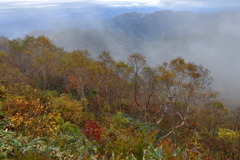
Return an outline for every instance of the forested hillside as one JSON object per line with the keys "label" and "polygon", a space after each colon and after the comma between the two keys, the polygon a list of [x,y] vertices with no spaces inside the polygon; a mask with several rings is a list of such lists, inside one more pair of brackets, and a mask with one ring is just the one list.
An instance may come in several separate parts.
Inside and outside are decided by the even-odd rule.
{"label": "forested hillside", "polygon": [[109,52],[103,51],[97,58],[93,58],[87,50],[77,50],[70,52],[56,46],[44,36],[36,37],[27,36],[23,39],[10,40],[1,36],[0,46],[0,159],[29,159],[33,160],[52,159],[108,159],[117,160],[126,159],[130,160],[159,159],[240,159],[240,108],[229,108],[221,103],[218,98],[218,93],[211,88],[213,80],[208,69],[203,66],[189,62],[179,57],[152,68],[140,53],[130,53],[123,62],[114,60]]}

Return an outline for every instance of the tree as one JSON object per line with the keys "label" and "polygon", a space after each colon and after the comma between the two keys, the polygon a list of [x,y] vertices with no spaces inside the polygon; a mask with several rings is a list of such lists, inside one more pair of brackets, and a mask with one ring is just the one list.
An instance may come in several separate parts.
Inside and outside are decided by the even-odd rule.
{"label": "tree", "polygon": [[70,53],[67,61],[64,61],[65,64],[62,65],[66,66],[66,68],[64,72],[68,77],[66,78],[68,79],[67,86],[76,91],[77,95],[77,98],[81,99],[86,97],[86,93],[90,90],[93,89],[96,84],[94,73],[98,72],[97,71],[97,67],[93,61],[88,56],[88,51],[86,50],[81,51],[77,50]]}
{"label": "tree", "polygon": [[0,63],[0,84],[12,89],[16,89],[20,87],[21,86],[26,85],[29,81],[29,80],[24,74],[19,71],[20,70],[11,66],[7,63]]}
{"label": "tree", "polygon": [[141,76],[142,74],[142,81],[141,85],[142,93],[141,97],[143,106],[141,112],[142,117],[143,115],[144,120],[147,120],[147,115],[152,107],[154,106],[154,102],[156,98],[153,98],[157,96],[157,89],[159,81],[159,80],[156,69],[154,68],[148,67],[144,67]]}
{"label": "tree", "polygon": [[103,51],[103,53],[98,57],[99,61],[99,68],[101,72],[100,71],[98,75],[100,83],[99,88],[98,86],[101,96],[103,96],[106,101],[107,99],[107,102],[112,102],[115,97],[114,96],[115,92],[113,88],[115,87],[114,83],[116,79],[115,78],[114,72],[115,62],[111,56],[109,52],[105,51]]}
{"label": "tree", "polygon": [[161,113],[156,123],[156,124],[160,125],[166,115],[169,114],[173,116],[176,115],[178,120],[181,122],[179,123],[175,123],[175,127],[163,137],[165,137],[171,134],[175,130],[187,124],[187,119],[189,115],[190,117],[190,112],[197,108],[202,108],[216,96],[216,93],[211,90],[212,77],[210,76],[210,72],[201,65],[196,65],[192,63],[186,63],[185,60],[179,57],[175,59],[168,63],[163,63],[163,65],[158,67],[159,83],[157,96],[159,100],[159,109],[157,112]]}
{"label": "tree", "polygon": [[145,66],[146,62],[145,57],[143,56],[139,53],[134,53],[130,55],[129,54],[128,61],[129,65],[133,68],[133,81],[132,79],[133,87],[133,93],[134,101],[140,108],[140,109],[142,108],[140,104],[138,102],[138,94],[140,85],[139,83],[140,79],[140,75],[138,74],[140,74],[143,67]]}

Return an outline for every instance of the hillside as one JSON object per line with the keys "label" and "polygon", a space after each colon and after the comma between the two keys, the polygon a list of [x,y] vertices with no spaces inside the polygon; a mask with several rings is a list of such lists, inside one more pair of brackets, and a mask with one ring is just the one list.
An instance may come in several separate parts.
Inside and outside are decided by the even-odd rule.
{"label": "hillside", "polygon": [[208,69],[203,66],[188,61],[180,57],[171,60],[164,63],[160,63],[156,66],[151,66],[144,56],[138,53],[133,53],[125,57],[124,61],[114,60],[109,52],[103,51],[96,59],[86,50],[67,51],[54,45],[49,39],[43,36],[37,37],[28,36],[23,39],[10,40],[1,36],[0,46],[0,159],[34,159],[38,160],[47,159],[67,159],[71,160],[108,159],[116,160],[159,159],[239,159],[240,119],[240,108],[230,108],[219,101],[219,95],[212,87],[213,79]]}

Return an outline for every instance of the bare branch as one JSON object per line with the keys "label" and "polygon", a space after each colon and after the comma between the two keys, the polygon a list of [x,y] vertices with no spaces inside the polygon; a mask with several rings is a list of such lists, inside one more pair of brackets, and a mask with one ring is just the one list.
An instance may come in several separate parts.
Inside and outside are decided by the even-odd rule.
{"label": "bare branch", "polygon": [[178,129],[186,124],[185,121],[181,121],[183,122],[175,127],[174,128],[174,129],[170,131],[165,135],[159,138],[163,139],[167,138],[169,136]]}

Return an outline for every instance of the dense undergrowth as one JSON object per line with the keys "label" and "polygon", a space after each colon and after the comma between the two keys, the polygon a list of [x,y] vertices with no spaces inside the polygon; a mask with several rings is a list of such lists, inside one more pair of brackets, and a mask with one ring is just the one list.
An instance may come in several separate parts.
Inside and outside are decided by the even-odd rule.
{"label": "dense undergrowth", "polygon": [[148,66],[144,57],[138,53],[133,53],[124,61],[114,61],[108,52],[104,52],[97,58],[92,58],[87,50],[68,52],[55,46],[45,37],[34,38],[29,36],[24,39],[10,40],[2,37],[0,43],[0,159],[29,159],[34,160],[49,159],[110,159],[115,160],[126,159],[130,160],[143,159],[240,159],[240,111],[236,108],[226,108],[218,99],[218,94],[211,89],[212,79],[208,70],[202,66],[186,62],[180,57],[153,68]]}

